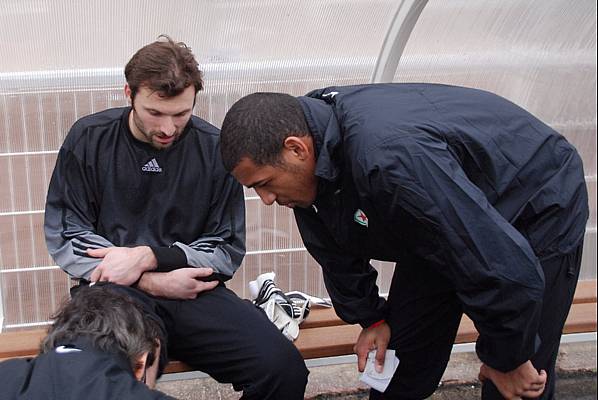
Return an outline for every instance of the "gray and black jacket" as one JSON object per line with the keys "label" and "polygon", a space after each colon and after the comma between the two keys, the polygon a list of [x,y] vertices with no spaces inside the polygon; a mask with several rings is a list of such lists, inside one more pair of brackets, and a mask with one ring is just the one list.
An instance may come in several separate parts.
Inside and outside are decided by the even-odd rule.
{"label": "gray and black jacket", "polygon": [[527,360],[535,352],[536,336],[544,288],[544,277],[539,260],[571,252],[582,243],[588,214],[588,203],[581,158],[565,138],[521,108],[496,95],[478,90],[433,84],[382,84],[320,89],[299,98],[315,143],[317,157],[316,174],[320,179],[314,208],[295,208],[296,220],[307,249],[322,266],[327,289],[341,318],[365,327],[385,317],[385,300],[379,297],[376,282],[377,273],[370,265],[370,259],[400,262],[415,259],[428,264],[453,283],[464,310],[479,330],[478,353],[483,361],[501,370],[511,370]]}
{"label": "gray and black jacket", "polygon": [[219,130],[196,116],[191,118],[179,140],[167,149],[159,150],[134,138],[128,126],[129,108],[115,108],[82,118],[74,124],[60,149],[48,191],[45,214],[45,233],[48,250],[57,264],[72,277],[88,279],[100,260],[87,256],[86,249],[93,248],[147,245],[152,248],[158,260],[158,272],[164,272],[185,266],[210,267],[226,277],[231,277],[241,263],[245,253],[245,213],[242,187],[225,171],[221,161],[219,147]]}

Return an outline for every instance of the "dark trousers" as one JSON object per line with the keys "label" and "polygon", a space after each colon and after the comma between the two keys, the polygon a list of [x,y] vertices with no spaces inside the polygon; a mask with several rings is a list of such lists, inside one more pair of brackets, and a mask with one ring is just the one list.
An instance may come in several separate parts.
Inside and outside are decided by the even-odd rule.
{"label": "dark trousers", "polygon": [[[387,321],[390,325],[392,334],[389,348],[396,350],[400,363],[390,384],[384,394],[371,389],[370,399],[423,399],[429,396],[436,390],[447,365],[462,315],[462,308],[451,283],[430,267],[423,265],[403,265],[395,269],[388,300],[389,314]],[[541,261],[545,277],[545,290],[540,324],[538,334],[541,340],[541,346],[531,360],[536,369],[545,369],[549,377],[541,399],[554,399],[555,366],[562,330],[570,308],[577,283],[581,262],[582,244],[576,250],[569,254],[555,256]],[[482,399],[502,399],[501,395],[490,381],[482,386]]]}
{"label": "dark trousers", "polygon": [[165,364],[168,356],[186,363],[198,370],[206,373],[221,383],[232,383],[236,391],[243,391],[243,399],[303,399],[308,372],[302,357],[294,345],[279,332],[262,311],[247,300],[243,300],[223,285],[202,293],[195,300],[169,300],[152,297],[137,289],[115,285],[115,289],[126,293],[143,306],[148,316],[157,320],[165,330],[167,343],[161,356],[162,368]]}

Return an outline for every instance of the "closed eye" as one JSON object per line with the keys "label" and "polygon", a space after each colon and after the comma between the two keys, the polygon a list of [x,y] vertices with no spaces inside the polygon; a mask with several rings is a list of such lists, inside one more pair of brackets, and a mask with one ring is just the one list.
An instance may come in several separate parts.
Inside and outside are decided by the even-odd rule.
{"label": "closed eye", "polygon": [[262,188],[270,181],[259,181],[247,186],[249,188],[254,188],[252,189],[258,188]]}

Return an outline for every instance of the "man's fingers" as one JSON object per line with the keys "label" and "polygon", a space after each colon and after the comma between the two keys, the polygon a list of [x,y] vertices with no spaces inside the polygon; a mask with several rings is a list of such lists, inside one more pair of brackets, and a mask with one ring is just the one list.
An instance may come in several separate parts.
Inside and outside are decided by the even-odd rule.
{"label": "man's fingers", "polygon": [[478,375],[478,379],[480,382],[484,382],[486,379],[486,378],[480,371]]}
{"label": "man's fingers", "polygon": [[380,373],[383,371],[386,353],[386,349],[385,346],[379,345],[379,346],[376,351],[375,361],[376,360],[375,366],[376,372]]}
{"label": "man's fingers", "polygon": [[200,267],[196,267],[198,268],[193,268],[192,273],[192,277],[195,278],[207,277],[214,273],[214,271],[212,268]]}
{"label": "man's fingers", "polygon": [[100,258],[102,258],[106,256],[110,250],[110,248],[98,248],[96,249],[87,249],[87,254],[93,257]]}
{"label": "man's fingers", "polygon": [[365,369],[367,358],[367,351],[362,351],[357,353],[358,359],[358,368],[359,372],[363,372]]}
{"label": "man's fingers", "polygon": [[219,283],[219,281],[215,281],[205,282],[199,281],[198,283],[200,288],[199,292],[210,290],[214,289]]}
{"label": "man's fingers", "polygon": [[480,381],[484,381],[485,379],[489,378],[488,371],[488,370],[485,364],[480,365],[479,376]]}
{"label": "man's fingers", "polygon": [[524,390],[523,397],[536,397],[543,393],[547,379],[546,371],[542,370],[540,372],[537,380],[529,384],[529,386]]}
{"label": "man's fingers", "polygon": [[90,277],[90,282],[97,282],[101,277],[101,269],[100,267],[96,267],[92,273]]}
{"label": "man's fingers", "polygon": [[543,392],[544,391],[544,387],[540,388],[542,389],[531,389],[525,390],[520,393],[520,397],[531,398],[539,397]]}

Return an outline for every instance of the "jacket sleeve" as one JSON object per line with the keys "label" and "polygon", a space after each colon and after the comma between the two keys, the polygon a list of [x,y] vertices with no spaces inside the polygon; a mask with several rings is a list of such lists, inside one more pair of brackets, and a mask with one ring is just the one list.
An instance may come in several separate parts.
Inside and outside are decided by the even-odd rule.
{"label": "jacket sleeve", "polygon": [[[63,145],[59,153],[54,171],[50,183],[46,204],[44,228],[48,250],[56,263],[72,277],[89,279],[93,270],[102,260],[87,255],[86,250],[92,248],[111,247],[115,245],[96,232],[97,218],[99,211],[99,184],[92,169],[87,167],[84,160],[79,157],[69,148]],[[151,246],[158,260],[158,272],[165,272],[186,266],[209,267],[230,278],[241,263],[245,253],[245,234],[244,203],[242,187],[228,174],[214,174],[216,180],[209,205],[210,211],[201,236],[189,243],[174,242],[170,247]]]}
{"label": "jacket sleeve", "polygon": [[231,277],[240,266],[245,254],[245,212],[243,188],[230,174],[220,175],[212,193],[209,216],[206,222],[202,235],[191,243],[174,242],[174,245],[185,253],[187,265],[197,267],[210,267],[219,273]]}
{"label": "jacket sleeve", "polygon": [[537,336],[544,285],[544,276],[538,260],[526,239],[489,204],[483,192],[472,183],[442,140],[423,134],[399,135],[384,143],[385,154],[391,154],[391,158],[378,157],[374,160],[362,160],[361,165],[368,164],[367,182],[362,183],[373,196],[379,213],[389,216],[387,223],[398,227],[404,220],[400,216],[407,214],[414,223],[405,235],[403,244],[420,257],[439,267],[438,272],[447,275],[454,283],[465,312],[473,321],[480,334],[476,348],[479,358],[491,367],[503,371],[512,370],[531,358],[540,342]]}
{"label": "jacket sleeve", "polygon": [[341,250],[328,232],[326,228],[310,210],[295,208],[295,215],[298,227],[307,250],[322,267],[324,282],[338,316],[346,322],[352,324],[358,323],[365,328],[378,321],[385,318],[386,303],[384,298],[380,297],[376,283],[377,271],[370,265],[369,260],[354,257]]}
{"label": "jacket sleeve", "polygon": [[97,195],[93,189],[96,185],[83,162],[76,157],[71,150],[63,146],[59,152],[54,171],[50,183],[47,196],[45,212],[44,230],[48,251],[58,265],[72,277],[78,278],[89,279],[93,270],[101,260],[87,255],[86,250],[92,248],[102,248],[114,246],[111,242],[96,233],[94,228],[97,215]]}

